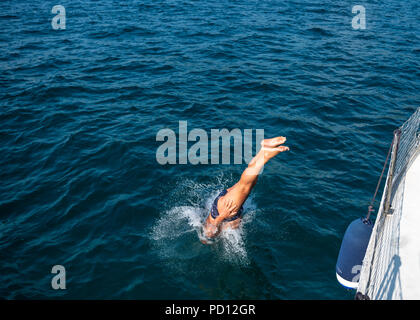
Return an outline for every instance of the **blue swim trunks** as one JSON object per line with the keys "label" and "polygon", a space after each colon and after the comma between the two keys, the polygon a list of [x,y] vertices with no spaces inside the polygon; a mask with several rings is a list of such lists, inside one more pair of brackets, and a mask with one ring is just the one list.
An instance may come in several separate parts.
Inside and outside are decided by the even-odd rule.
{"label": "blue swim trunks", "polygon": [[[227,190],[223,190],[215,199],[212,205],[211,211],[211,215],[214,220],[219,214],[217,207],[218,201],[220,197],[224,196],[227,192]],[[241,206],[236,215],[230,218],[225,219],[224,221],[233,221],[241,217],[243,213],[243,207]]]}

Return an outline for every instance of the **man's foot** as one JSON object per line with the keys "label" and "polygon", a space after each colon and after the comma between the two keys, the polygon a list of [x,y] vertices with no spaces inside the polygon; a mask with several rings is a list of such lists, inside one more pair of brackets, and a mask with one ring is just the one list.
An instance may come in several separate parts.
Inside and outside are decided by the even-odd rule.
{"label": "man's foot", "polygon": [[290,149],[286,146],[279,146],[282,144],[286,141],[286,137],[281,136],[270,139],[265,139],[261,141],[261,145],[262,147],[261,149],[264,153],[264,163],[278,154],[285,151],[287,151]]}
{"label": "man's foot", "polygon": [[257,155],[253,158],[248,167],[246,171],[248,175],[258,175],[263,165],[272,158],[281,152],[288,151],[289,147],[285,146],[281,146],[286,140],[286,138],[282,136],[270,139],[265,139],[260,142],[262,147]]}
{"label": "man's foot", "polygon": [[265,139],[261,141],[261,147],[266,147],[271,148],[276,147],[282,144],[286,141],[286,137],[281,136],[270,139]]}
{"label": "man's foot", "polygon": [[264,154],[264,161],[266,162],[278,154],[285,151],[289,151],[289,147],[285,146],[278,146],[280,147],[270,148],[264,147],[260,149],[263,150]]}

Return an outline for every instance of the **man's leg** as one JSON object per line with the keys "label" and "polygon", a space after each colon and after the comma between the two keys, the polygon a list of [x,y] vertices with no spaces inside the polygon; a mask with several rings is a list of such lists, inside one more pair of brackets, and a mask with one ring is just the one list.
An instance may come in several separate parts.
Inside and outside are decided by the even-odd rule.
{"label": "man's leg", "polygon": [[286,137],[277,137],[272,139],[266,139],[261,142],[262,147],[258,153],[251,161],[248,166],[244,171],[241,176],[240,180],[231,188],[227,189],[227,193],[224,197],[228,198],[233,200],[237,207],[240,208],[246,200],[255,184],[257,183],[258,177],[265,164],[272,158],[278,154],[285,151],[289,150],[289,148],[285,146],[279,146],[286,141]]}

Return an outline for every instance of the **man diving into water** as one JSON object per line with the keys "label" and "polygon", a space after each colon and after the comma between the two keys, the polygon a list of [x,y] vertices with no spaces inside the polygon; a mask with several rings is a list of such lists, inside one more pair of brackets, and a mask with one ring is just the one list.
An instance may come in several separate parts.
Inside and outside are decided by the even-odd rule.
{"label": "man diving into water", "polygon": [[278,137],[270,139],[265,139],[261,141],[261,148],[257,155],[252,159],[247,167],[242,174],[240,179],[235,185],[228,189],[221,192],[214,201],[210,213],[203,226],[201,242],[205,244],[211,243],[212,239],[218,235],[221,230],[228,228],[234,229],[239,227],[241,221],[243,210],[242,206],[248,197],[252,189],[256,183],[260,172],[268,161],[279,153],[290,150],[285,146],[280,146],[286,141],[286,137]]}

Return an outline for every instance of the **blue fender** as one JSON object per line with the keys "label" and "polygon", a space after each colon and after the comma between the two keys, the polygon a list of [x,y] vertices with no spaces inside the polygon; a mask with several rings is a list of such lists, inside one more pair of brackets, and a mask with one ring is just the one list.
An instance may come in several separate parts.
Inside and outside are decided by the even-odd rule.
{"label": "blue fender", "polygon": [[338,257],[336,267],[336,274],[338,282],[347,288],[356,289],[358,285],[362,264],[370,238],[373,228],[373,224],[371,221],[364,218],[360,218],[353,221],[348,227],[344,235]]}

